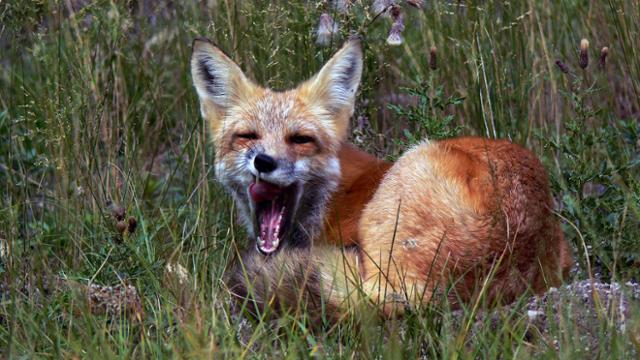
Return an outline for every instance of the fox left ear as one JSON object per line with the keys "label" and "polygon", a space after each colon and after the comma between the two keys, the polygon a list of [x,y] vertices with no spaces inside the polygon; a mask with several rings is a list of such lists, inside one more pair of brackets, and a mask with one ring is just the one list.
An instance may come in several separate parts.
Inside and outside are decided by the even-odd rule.
{"label": "fox left ear", "polygon": [[363,65],[361,42],[359,39],[351,39],[325,64],[318,74],[300,86],[299,89],[300,94],[308,101],[313,104],[319,105],[327,110],[333,115],[341,118],[345,117],[344,122],[353,114],[357,90],[360,82]]}
{"label": "fox left ear", "polygon": [[194,84],[200,100],[202,116],[208,119],[214,132],[218,127],[222,118],[230,107],[250,97],[260,89],[246,77],[238,65],[234,62],[221,50],[206,39],[196,39],[193,43],[193,50],[191,60],[191,71]]}

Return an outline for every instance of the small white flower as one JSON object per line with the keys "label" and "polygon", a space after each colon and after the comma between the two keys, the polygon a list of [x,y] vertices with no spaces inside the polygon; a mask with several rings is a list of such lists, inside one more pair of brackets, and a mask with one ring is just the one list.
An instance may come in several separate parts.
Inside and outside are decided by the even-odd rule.
{"label": "small white flower", "polygon": [[403,41],[403,39],[401,35],[401,33],[391,31],[388,36],[386,41],[387,43],[388,44],[394,46],[401,45]]}

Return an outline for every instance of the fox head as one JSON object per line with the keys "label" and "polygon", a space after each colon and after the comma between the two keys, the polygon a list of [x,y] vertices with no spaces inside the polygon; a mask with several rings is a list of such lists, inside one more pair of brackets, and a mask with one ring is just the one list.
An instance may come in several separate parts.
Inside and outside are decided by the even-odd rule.
{"label": "fox head", "polygon": [[338,152],[346,138],[362,71],[362,53],[360,41],[356,39],[350,40],[331,58],[315,76],[291,90],[275,91],[259,86],[246,77],[240,68],[225,53],[208,41],[199,39],[194,41],[191,62],[192,78],[199,97],[202,117],[208,122],[216,153],[215,164],[216,177],[232,195],[237,205],[241,219],[259,251],[265,254],[273,253],[283,246],[309,246],[322,229],[325,208],[340,180],[340,167]]}

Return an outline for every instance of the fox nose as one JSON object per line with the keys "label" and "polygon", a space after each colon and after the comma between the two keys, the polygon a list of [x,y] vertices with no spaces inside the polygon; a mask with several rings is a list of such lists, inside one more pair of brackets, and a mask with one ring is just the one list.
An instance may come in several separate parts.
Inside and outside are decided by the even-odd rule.
{"label": "fox nose", "polygon": [[265,173],[269,173],[277,168],[277,164],[276,160],[266,154],[260,153],[254,159],[254,165],[258,172]]}

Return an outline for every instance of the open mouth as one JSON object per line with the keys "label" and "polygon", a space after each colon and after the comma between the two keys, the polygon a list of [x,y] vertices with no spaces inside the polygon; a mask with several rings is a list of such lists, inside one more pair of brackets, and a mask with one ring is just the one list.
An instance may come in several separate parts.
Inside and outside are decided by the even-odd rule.
{"label": "open mouth", "polygon": [[297,185],[295,184],[286,187],[282,187],[262,180],[258,180],[250,185],[248,190],[254,206],[258,228],[257,247],[259,251],[265,254],[271,254],[277,250],[287,232],[291,219]]}

